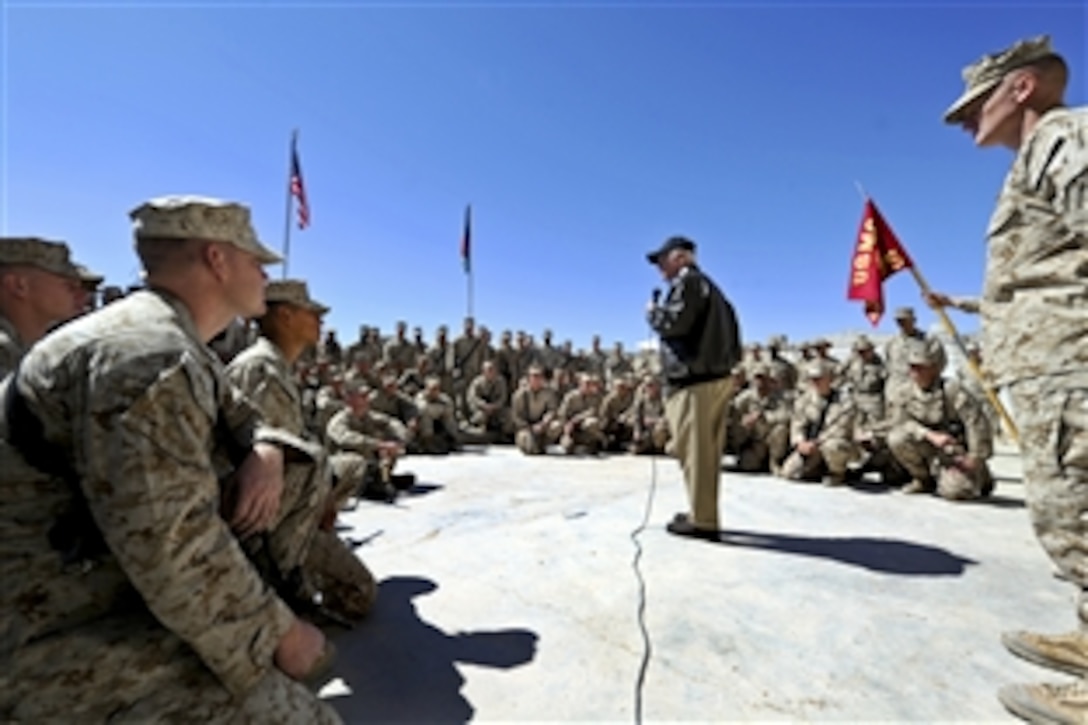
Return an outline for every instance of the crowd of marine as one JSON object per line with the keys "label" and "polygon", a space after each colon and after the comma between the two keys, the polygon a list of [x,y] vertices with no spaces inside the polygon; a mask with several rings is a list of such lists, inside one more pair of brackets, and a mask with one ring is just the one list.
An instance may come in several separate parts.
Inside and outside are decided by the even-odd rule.
{"label": "crowd of marine", "polygon": [[[451,341],[447,325],[440,326],[428,344],[421,329],[399,321],[392,336],[383,337],[378,327],[362,325],[357,341],[343,345],[332,329],[293,364],[308,425],[333,452],[355,451],[370,460],[362,495],[390,500],[413,478],[389,474],[399,454],[449,454],[467,445],[514,445],[524,454],[596,455],[610,453],[667,454],[670,433],[664,410],[663,382],[652,354],[627,351],[619,341],[606,350],[595,335],[588,350],[574,350],[572,343],[554,344],[552,330],[545,330],[539,343],[528,332],[503,331],[496,345],[489,329],[466,317],[460,334]],[[781,335],[748,347],[733,373],[734,384],[723,443],[723,454],[733,457],[732,470],[837,485],[873,478],[908,493],[935,493],[952,501],[988,497],[994,486],[988,463],[1001,422],[977,379],[962,369],[950,373],[942,341],[918,329],[914,309],[905,307],[895,313],[899,332],[879,350],[864,334],[856,338],[849,356],[841,361],[831,355],[832,344],[824,338],[790,347]],[[212,343],[227,364],[260,335],[257,328],[241,326]],[[396,444],[384,459],[377,454],[380,442]],[[978,347],[968,342],[967,353],[979,365]]]}

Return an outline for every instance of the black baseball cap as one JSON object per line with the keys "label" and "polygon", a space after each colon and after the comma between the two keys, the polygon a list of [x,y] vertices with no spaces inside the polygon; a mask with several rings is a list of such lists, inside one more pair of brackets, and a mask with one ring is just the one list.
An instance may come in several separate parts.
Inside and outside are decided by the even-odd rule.
{"label": "black baseball cap", "polygon": [[672,236],[667,239],[658,250],[651,252],[647,254],[647,260],[654,265],[658,264],[660,258],[677,249],[682,249],[690,252],[694,252],[696,248],[695,243],[686,237],[680,236]]}

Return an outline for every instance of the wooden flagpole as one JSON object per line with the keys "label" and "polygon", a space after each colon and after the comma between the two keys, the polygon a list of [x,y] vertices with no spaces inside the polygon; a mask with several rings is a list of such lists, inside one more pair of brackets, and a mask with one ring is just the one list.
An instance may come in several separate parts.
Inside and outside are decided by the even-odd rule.
{"label": "wooden flagpole", "polygon": [[[969,369],[981,386],[989,401],[997,411],[1013,441],[1019,445],[1020,441],[1018,430],[1008,412],[984,377],[980,369],[968,353],[956,328],[943,307],[933,308],[941,321],[947,333],[952,337],[964,358]],[[909,268],[911,273],[921,290],[923,298],[928,298],[932,291],[917,266],[916,260],[911,256],[912,263]],[[859,182],[855,181],[858,190],[864,202],[869,202],[871,199]]]}

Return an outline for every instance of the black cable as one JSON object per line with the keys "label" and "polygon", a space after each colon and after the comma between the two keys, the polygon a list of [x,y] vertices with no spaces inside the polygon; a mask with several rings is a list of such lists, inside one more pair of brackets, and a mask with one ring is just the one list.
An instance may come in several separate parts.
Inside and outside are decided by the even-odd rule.
{"label": "black cable", "polygon": [[[656,453],[651,455],[651,478],[643,520],[631,533],[630,537],[636,548],[636,552],[631,564],[639,585],[637,619],[643,642],[643,654],[635,684],[635,724],[642,725],[642,706],[643,690],[648,666],[652,652],[652,646],[645,620],[646,598],[646,590],[645,581],[640,571],[639,564],[642,554],[642,548],[637,537],[646,527],[649,521],[656,489]],[[656,288],[653,292],[653,303],[657,305],[661,292]],[[654,329],[650,326],[650,339],[654,339]]]}
{"label": "black cable", "polygon": [[642,661],[639,665],[639,676],[634,679],[634,722],[642,724],[642,689],[646,682],[646,669],[650,664],[650,656],[653,651],[650,641],[650,632],[646,628],[646,582],[639,567],[639,561],[642,557],[642,546],[639,542],[639,535],[650,521],[650,513],[654,507],[654,494],[657,490],[657,454],[650,458],[650,492],[646,497],[646,512],[642,518],[642,524],[631,532],[631,539],[634,543],[634,559],[631,563],[635,578],[639,580],[639,629],[642,633]]}
{"label": "black cable", "polygon": [[639,586],[637,618],[644,645],[643,654],[635,684],[635,723],[642,724],[642,694],[647,670],[652,651],[652,647],[648,631],[645,623],[646,593],[645,582],[639,568],[639,563],[642,553],[642,548],[637,538],[638,534],[643,531],[648,523],[656,490],[656,453],[651,458],[651,480],[643,519],[639,526],[631,532],[631,539],[635,545],[636,551],[632,564]]}

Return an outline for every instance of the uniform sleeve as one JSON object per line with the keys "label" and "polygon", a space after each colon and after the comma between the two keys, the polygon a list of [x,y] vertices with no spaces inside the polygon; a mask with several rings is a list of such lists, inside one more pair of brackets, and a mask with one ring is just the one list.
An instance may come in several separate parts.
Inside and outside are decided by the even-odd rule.
{"label": "uniform sleeve", "polygon": [[345,408],[333,415],[327,426],[327,437],[330,443],[342,450],[357,452],[367,457],[375,456],[380,443],[379,439],[359,433],[351,425],[351,411]]}
{"label": "uniform sleeve", "polygon": [[228,369],[228,378],[250,402],[256,410],[261,421],[265,425],[298,433],[299,413],[296,403],[278,377],[266,365],[258,364]]}
{"label": "uniform sleeve", "polygon": [[966,437],[966,444],[969,454],[980,460],[987,460],[993,456],[993,432],[989,421],[982,408],[983,402],[961,385],[949,385],[955,389],[948,392],[952,406],[964,426]]}
{"label": "uniform sleeve", "polygon": [[952,297],[951,300],[953,306],[963,312],[974,314],[979,314],[981,309],[981,303],[979,298],[975,297]]}
{"label": "uniform sleeve", "polygon": [[529,395],[528,389],[522,388],[517,391],[514,395],[511,402],[511,409],[512,417],[515,427],[520,429],[525,428],[532,424],[522,415],[527,411],[528,407],[524,399]]}
{"label": "uniform sleeve", "polygon": [[472,380],[468,388],[465,396],[467,404],[472,411],[477,411],[487,402],[483,400],[480,392],[484,379],[481,375]]}
{"label": "uniform sleeve", "polygon": [[208,455],[207,442],[212,433],[215,400],[201,374],[183,362],[166,371],[126,410],[111,413],[108,401],[93,401],[87,444],[103,454],[90,457],[82,485],[93,516],[113,554],[156,618],[192,648],[231,693],[246,693],[273,665],[274,650],[295,616],[258,575],[219,513],[220,487]]}

